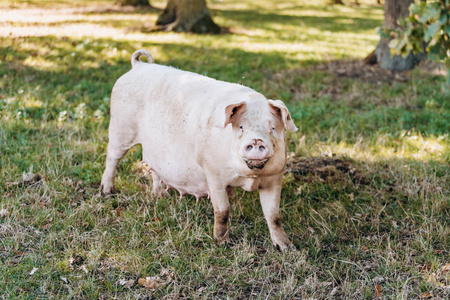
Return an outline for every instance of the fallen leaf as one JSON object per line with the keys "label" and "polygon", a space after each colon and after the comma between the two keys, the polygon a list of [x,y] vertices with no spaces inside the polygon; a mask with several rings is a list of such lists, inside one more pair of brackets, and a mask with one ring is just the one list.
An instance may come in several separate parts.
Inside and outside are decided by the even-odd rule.
{"label": "fallen leaf", "polygon": [[42,174],[36,173],[34,175],[33,170],[33,166],[31,166],[29,172],[27,173],[23,173],[22,176],[22,182],[21,182],[23,185],[30,184],[41,181],[43,178]]}
{"label": "fallen leaf", "polygon": [[125,280],[127,279],[120,279],[119,282],[119,284],[126,288],[130,289],[135,284],[135,280],[133,279]]}
{"label": "fallen leaf", "polygon": [[138,281],[138,283],[148,289],[157,289],[165,284],[164,283],[159,277],[147,277],[145,278],[140,278]]}
{"label": "fallen leaf", "polygon": [[382,292],[380,284],[376,284],[375,287],[375,296],[378,298],[382,296]]}
{"label": "fallen leaf", "polygon": [[376,276],[373,280],[374,283],[379,284],[384,282],[385,281],[384,277],[380,276]]}
{"label": "fallen leaf", "polygon": [[9,185],[14,185],[23,186],[28,185],[39,182],[44,179],[42,175],[38,173],[35,174],[31,171],[33,171],[33,167],[30,167],[30,169],[28,173],[23,173],[22,176],[22,181],[8,182],[6,183]]}
{"label": "fallen leaf", "polygon": [[87,265],[80,265],[82,266],[78,267],[78,269],[84,271],[87,275],[89,272],[89,271],[86,266]]}
{"label": "fallen leaf", "polygon": [[167,276],[165,275],[169,276],[170,275],[170,271],[166,268],[161,268],[160,272],[160,276]]}
{"label": "fallen leaf", "polygon": [[367,252],[369,251],[369,248],[366,246],[362,246],[361,249],[362,251]]}
{"label": "fallen leaf", "polygon": [[122,211],[125,209],[122,207],[118,207],[116,210],[116,216],[120,217],[122,213]]}
{"label": "fallen leaf", "polygon": [[419,297],[421,299],[429,299],[433,297],[433,295],[429,292],[424,292],[426,293],[422,293]]}
{"label": "fallen leaf", "polygon": [[78,255],[74,256],[76,257],[70,257],[68,261],[70,265],[74,266],[75,264],[75,266],[80,265],[84,262],[84,258],[82,256]]}
{"label": "fallen leaf", "polygon": [[41,227],[42,229],[46,229],[52,226],[52,224],[50,223],[48,223],[46,224]]}
{"label": "fallen leaf", "polygon": [[354,201],[354,194],[352,193],[347,195],[349,196],[348,197],[350,201]]}
{"label": "fallen leaf", "polygon": [[399,227],[397,221],[393,220],[392,221],[391,223],[393,227],[397,229]]}
{"label": "fallen leaf", "polygon": [[364,264],[363,269],[366,271],[371,271],[372,270],[372,266],[369,264],[365,265]]}
{"label": "fallen leaf", "polygon": [[30,271],[29,275],[33,275],[38,269],[39,268],[33,268],[31,272]]}
{"label": "fallen leaf", "polygon": [[330,292],[330,296],[333,296],[338,293],[339,289],[340,288],[337,287],[333,288],[334,289]]}
{"label": "fallen leaf", "polygon": [[161,268],[160,272],[160,276],[163,277],[166,282],[167,282],[171,281],[174,276],[174,272],[169,270],[170,269],[162,268]]}
{"label": "fallen leaf", "polygon": [[0,212],[0,217],[5,217],[9,215],[9,212],[5,209],[1,209]]}
{"label": "fallen leaf", "polygon": [[440,271],[440,275],[443,275],[441,276],[445,275],[450,272],[450,263],[448,263],[444,265]]}

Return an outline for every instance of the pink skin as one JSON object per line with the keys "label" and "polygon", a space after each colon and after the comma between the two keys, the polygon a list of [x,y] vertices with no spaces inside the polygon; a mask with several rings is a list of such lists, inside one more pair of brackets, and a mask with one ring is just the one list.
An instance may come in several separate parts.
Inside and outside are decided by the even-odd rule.
{"label": "pink skin", "polygon": [[101,189],[102,193],[107,194],[114,192],[114,179],[118,163],[130,148],[137,144],[142,144],[143,159],[152,170],[153,184],[152,193],[157,197],[169,195],[164,187],[172,187],[181,192],[180,197],[185,193],[201,197],[207,195],[211,200],[214,211],[214,238],[220,243],[229,242],[229,230],[228,223],[230,208],[228,197],[232,188],[241,188],[246,191],[259,190],[261,206],[264,213],[273,243],[281,249],[288,249],[291,244],[281,224],[279,211],[282,177],[286,162],[286,141],[285,130],[295,132],[297,129],[291,118],[287,108],[281,100],[267,100],[264,96],[249,88],[243,86],[215,80],[178,69],[140,61],[139,56],[146,56],[149,62],[154,62],[147,50],[140,49],[132,55],[132,69],[116,81],[111,96],[111,114],[105,171],[102,176]]}
{"label": "pink skin", "polygon": [[[242,142],[238,149],[240,149],[239,154],[241,158],[245,163],[249,169],[253,170],[258,169],[263,169],[269,159],[273,156],[274,152],[272,148],[268,144],[272,137],[268,133],[264,131],[259,128],[252,128],[248,125],[240,125],[238,133],[243,134]],[[242,123],[248,123],[244,119]],[[268,123],[265,127],[271,127]]]}
{"label": "pink skin", "polygon": [[260,139],[253,139],[252,141],[243,147],[242,152],[243,153],[245,158],[252,160],[262,160],[266,158],[267,158],[269,153],[267,144],[262,140]]}

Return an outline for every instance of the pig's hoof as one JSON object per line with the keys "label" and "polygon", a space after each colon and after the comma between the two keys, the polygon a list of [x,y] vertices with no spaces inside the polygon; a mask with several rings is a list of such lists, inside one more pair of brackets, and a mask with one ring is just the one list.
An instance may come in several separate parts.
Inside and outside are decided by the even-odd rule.
{"label": "pig's hoof", "polygon": [[225,236],[219,237],[215,236],[214,238],[218,245],[227,245],[231,243],[231,241],[228,235],[228,234]]}
{"label": "pig's hoof", "polygon": [[283,234],[282,236],[281,234],[277,236],[272,236],[272,241],[274,246],[278,249],[284,252],[287,251],[294,249],[296,249],[295,248],[287,236],[288,235]]}
{"label": "pig's hoof", "polygon": [[115,194],[115,190],[114,186],[107,187],[106,185],[101,184],[100,189],[100,193],[102,196],[106,196],[110,195]]}
{"label": "pig's hoof", "polygon": [[274,244],[274,248],[275,246],[279,251],[286,252],[295,251],[298,249],[291,243],[287,244],[281,246],[278,244]]}
{"label": "pig's hoof", "polygon": [[216,241],[219,246],[227,246],[231,244],[231,240],[229,239],[225,239],[220,241],[216,240]]}

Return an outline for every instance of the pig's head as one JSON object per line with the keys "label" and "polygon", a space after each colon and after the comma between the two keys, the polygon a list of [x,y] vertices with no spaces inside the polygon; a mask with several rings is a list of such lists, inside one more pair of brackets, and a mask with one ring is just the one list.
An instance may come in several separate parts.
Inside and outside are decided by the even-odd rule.
{"label": "pig's head", "polygon": [[281,100],[268,100],[260,94],[255,93],[245,101],[238,102],[227,103],[224,113],[225,117],[223,127],[231,126],[233,133],[233,137],[231,143],[231,162],[234,170],[243,176],[266,175],[273,175],[282,172],[286,164],[286,139],[285,130],[296,132],[298,130],[292,120],[287,108]]}

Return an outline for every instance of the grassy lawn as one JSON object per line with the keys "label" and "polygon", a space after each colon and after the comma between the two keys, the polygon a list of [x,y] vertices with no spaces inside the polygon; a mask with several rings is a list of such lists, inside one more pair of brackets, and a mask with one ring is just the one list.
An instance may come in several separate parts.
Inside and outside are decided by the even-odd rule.
{"label": "grassy lawn", "polygon": [[[160,12],[156,9],[122,9],[112,6],[112,1],[2,1],[0,9],[0,299],[181,299],[372,299],[378,297],[389,299],[449,299],[450,289],[450,102],[442,91],[443,73],[433,65],[426,64],[408,73],[397,75],[357,63],[378,43],[375,28],[383,23],[383,9],[374,5],[335,6],[309,1],[230,0],[207,2],[216,22],[231,32],[220,35],[202,35],[148,32]],[[130,55],[139,48],[148,49],[159,63],[250,86],[268,97],[285,100],[300,131],[289,136],[289,163],[284,182],[281,207],[283,224],[297,251],[282,253],[273,248],[257,194],[238,191],[236,199],[231,201],[231,245],[219,246],[213,241],[213,208],[204,197],[197,203],[192,195],[182,198],[174,191],[169,198],[155,199],[150,196],[151,181],[141,165],[141,147],[133,148],[121,162],[116,177],[117,195],[100,198],[98,191],[106,154],[110,91],[117,78],[130,69]],[[137,279],[157,276],[155,288],[144,288]],[[163,8],[166,1],[151,1],[155,7]]]}

